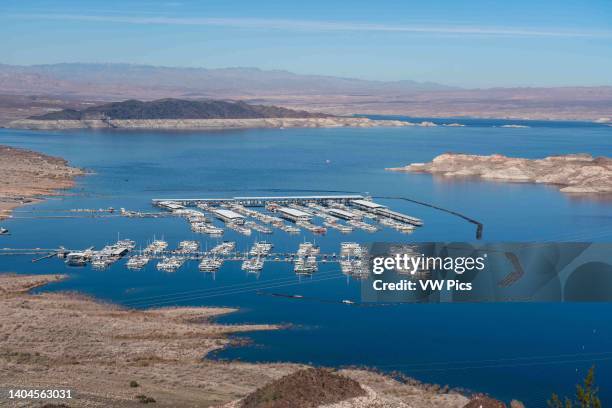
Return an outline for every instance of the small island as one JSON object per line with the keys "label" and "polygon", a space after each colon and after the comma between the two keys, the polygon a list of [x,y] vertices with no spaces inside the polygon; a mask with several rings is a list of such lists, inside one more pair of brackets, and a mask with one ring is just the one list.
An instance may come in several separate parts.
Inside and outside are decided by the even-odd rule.
{"label": "small island", "polygon": [[548,157],[540,159],[513,158],[498,154],[486,156],[463,154],[448,153],[437,156],[431,163],[414,163],[403,167],[386,169],[391,171],[427,173],[449,177],[476,177],[489,180],[516,182],[540,183],[557,185],[563,193],[591,194],[601,194],[612,193],[612,158],[600,157],[595,158],[588,154],[574,154]]}
{"label": "small island", "polygon": [[153,101],[130,100],[94,106],[81,110],[65,109],[23,119],[16,120],[9,123],[9,128],[49,130],[62,129],[101,129],[105,128],[132,129],[212,130],[217,129],[283,128],[379,127],[424,126],[436,126],[430,122],[424,122],[420,124],[397,120],[376,120],[359,117],[336,116],[320,113],[289,109],[275,106],[250,104],[240,101],[210,100],[187,100],[167,98]]}

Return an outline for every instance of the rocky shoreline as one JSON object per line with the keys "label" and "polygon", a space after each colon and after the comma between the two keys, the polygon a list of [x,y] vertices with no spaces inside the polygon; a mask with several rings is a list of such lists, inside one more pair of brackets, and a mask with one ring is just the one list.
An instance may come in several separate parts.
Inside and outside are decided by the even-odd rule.
{"label": "rocky shoreline", "polygon": [[49,130],[88,129],[148,129],[171,130],[212,130],[235,129],[270,128],[327,128],[346,127],[361,128],[382,127],[435,126],[435,124],[428,122],[415,123],[397,120],[375,120],[367,118],[349,117],[313,117],[309,118],[265,118],[243,119],[121,119],[59,120],[22,119],[10,122],[8,127],[18,129]]}
{"label": "rocky shoreline", "polygon": [[476,177],[488,180],[550,184],[558,186],[563,193],[585,194],[612,194],[612,158],[600,157],[595,158],[587,154],[575,154],[547,157],[543,159],[535,159],[513,158],[497,154],[486,156],[463,154],[448,153],[437,156],[431,163],[415,163],[402,167],[385,169],[390,171],[426,173],[448,177]]}
{"label": "rocky shoreline", "polygon": [[42,196],[57,195],[59,190],[70,188],[74,186],[74,177],[86,174],[83,170],[69,166],[66,160],[32,151],[0,145],[0,187],[0,219],[8,217],[12,209],[22,205],[38,201]]}

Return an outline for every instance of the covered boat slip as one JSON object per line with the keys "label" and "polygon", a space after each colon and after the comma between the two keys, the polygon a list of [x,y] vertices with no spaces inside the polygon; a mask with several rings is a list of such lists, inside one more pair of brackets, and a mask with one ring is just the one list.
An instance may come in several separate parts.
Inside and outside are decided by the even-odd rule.
{"label": "covered boat slip", "polygon": [[233,203],[248,206],[264,206],[271,202],[283,205],[290,204],[299,204],[316,203],[320,204],[333,203],[338,203],[349,204],[354,200],[362,200],[366,197],[359,195],[310,195],[308,196],[263,196],[243,197],[221,198],[176,198],[152,199],[153,205],[158,206],[168,203],[172,203],[187,206],[195,206],[201,203],[212,205],[217,205]]}
{"label": "covered boat slip", "polygon": [[[261,207],[271,204],[283,206],[293,204],[305,205],[314,204],[331,206],[337,204],[348,206],[370,213],[374,215],[417,226],[423,225],[422,220],[411,216],[394,211],[361,195],[310,195],[306,196],[254,196],[250,197],[244,196],[229,198],[177,198],[153,199],[152,202],[155,206],[171,210],[178,207],[193,206],[203,204],[215,207],[231,204],[237,204],[249,207]],[[292,221],[304,221],[313,218],[310,214],[293,208],[281,207],[277,210],[286,218]],[[329,213],[346,220],[359,219],[359,215],[346,208],[330,208]],[[215,210],[216,215],[220,218],[230,220],[239,220],[242,216],[229,210]]]}

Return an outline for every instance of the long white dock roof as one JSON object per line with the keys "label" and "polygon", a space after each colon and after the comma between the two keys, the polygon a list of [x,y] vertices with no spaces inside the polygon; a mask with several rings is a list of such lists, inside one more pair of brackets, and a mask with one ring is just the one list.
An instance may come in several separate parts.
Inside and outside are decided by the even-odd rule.
{"label": "long white dock roof", "polygon": [[307,213],[300,210],[295,209],[286,207],[279,207],[277,211],[296,217],[311,217],[311,215]]}
{"label": "long white dock roof", "polygon": [[230,210],[224,209],[216,209],[212,211],[217,215],[230,219],[236,219],[245,218],[242,215]]}
{"label": "long white dock roof", "polygon": [[373,209],[380,208],[384,208],[384,206],[380,204],[370,201],[366,200],[359,199],[355,200],[351,200],[351,202],[362,206],[365,207]]}
{"label": "long white dock roof", "polygon": [[271,201],[279,200],[277,201],[296,200],[354,200],[363,199],[363,195],[308,195],[306,196],[259,196],[237,197],[213,198],[163,198],[165,199],[155,198],[151,200],[154,202],[170,201],[177,202],[187,202],[200,201],[204,202],[209,201],[246,201],[250,200]]}
{"label": "long white dock roof", "polygon": [[345,218],[357,218],[357,215],[351,212],[336,208],[333,208],[329,210],[329,213],[333,215],[338,215]]}

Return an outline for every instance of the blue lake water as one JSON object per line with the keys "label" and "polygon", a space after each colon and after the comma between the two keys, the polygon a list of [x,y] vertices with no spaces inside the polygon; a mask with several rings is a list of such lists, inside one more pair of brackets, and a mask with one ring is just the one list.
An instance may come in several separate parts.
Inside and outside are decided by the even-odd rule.
{"label": "blue lake water", "polygon": [[[426,161],[444,152],[497,153],[532,158],[580,152],[609,156],[612,152],[612,128],[588,123],[528,122],[530,129],[499,128],[503,121],[471,120],[448,120],[466,123],[468,127],[343,129],[303,129],[200,132],[98,131],[45,132],[0,130],[0,143],[60,156],[95,173],[80,179],[70,194],[16,210],[13,219],[2,223],[13,235],[0,237],[0,247],[98,247],[116,240],[118,234],[144,245],[155,236],[165,238],[173,246],[183,239],[197,239],[210,248],[218,240],[191,232],[185,220],[178,218],[138,219],[120,218],[41,218],[69,208],[123,207],[136,210],[151,210],[151,198],[228,197],[242,195],[299,195],[321,193],[366,192],[374,196],[404,196],[459,211],[484,223],[484,241],[612,241],[612,200],[576,198],[562,194],[553,186],[499,183],[474,180],[442,180],[426,175],[384,172],[384,168]],[[187,305],[219,305],[239,307],[240,311],[219,320],[229,323],[292,323],[290,329],[246,334],[250,345],[223,350],[215,358],[238,358],[248,361],[293,361],[333,366],[364,365],[388,371],[399,370],[420,380],[487,392],[502,399],[518,398],[535,407],[543,406],[552,391],[569,395],[591,365],[596,364],[601,385],[612,376],[612,304],[425,304],[382,306],[351,306],[338,302],[343,299],[359,300],[360,283],[342,275],[335,264],[324,264],[312,278],[297,278],[288,264],[270,263],[259,276],[244,273],[236,263],[226,263],[215,276],[198,272],[196,263],[187,264],[174,274],[157,271],[152,263],[141,271],[128,271],[122,261],[103,271],[66,267],[58,258],[32,264],[30,256],[1,257],[0,270],[27,273],[69,273],[70,279],[39,290],[76,290],[132,307]],[[373,235],[361,231],[345,236],[333,230],[323,237],[308,235],[290,236],[278,230],[269,238],[278,252],[294,251],[302,240],[315,240],[324,252],[338,252],[340,241],[473,241],[475,226],[451,215],[405,201],[378,199],[392,208],[424,219],[426,225],[409,236],[387,229]],[[239,249],[247,249],[258,236],[243,237],[230,231],[223,238],[237,241]],[[304,300],[276,297],[269,293],[301,294]],[[602,389],[604,404],[612,402],[612,389]]]}

